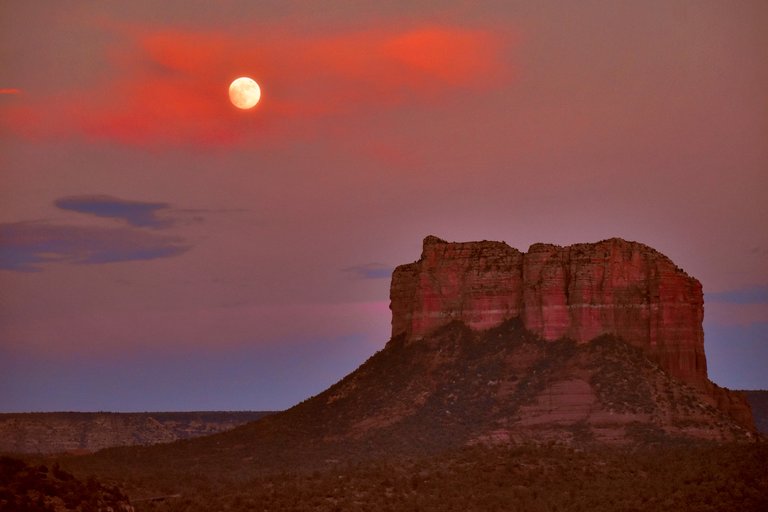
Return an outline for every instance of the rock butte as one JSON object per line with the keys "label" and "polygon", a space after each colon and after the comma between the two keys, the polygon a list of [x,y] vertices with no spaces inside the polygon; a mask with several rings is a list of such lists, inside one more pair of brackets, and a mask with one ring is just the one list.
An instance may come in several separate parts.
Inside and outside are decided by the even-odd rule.
{"label": "rock butte", "polygon": [[458,319],[477,331],[494,327],[511,318],[520,318],[527,329],[549,341],[566,337],[582,344],[602,334],[612,334],[644,350],[648,357],[675,378],[706,392],[712,403],[742,424],[754,429],[750,409],[743,395],[719,387],[708,380],[703,341],[703,297],[701,283],[678,267],[667,257],[646,245],[617,238],[563,247],[549,244],[533,244],[525,254],[501,242],[490,241],[451,243],[434,236],[424,238],[422,257],[414,263],[398,266],[393,273],[390,293],[392,316],[392,337],[404,335],[408,342],[416,342],[437,328]]}

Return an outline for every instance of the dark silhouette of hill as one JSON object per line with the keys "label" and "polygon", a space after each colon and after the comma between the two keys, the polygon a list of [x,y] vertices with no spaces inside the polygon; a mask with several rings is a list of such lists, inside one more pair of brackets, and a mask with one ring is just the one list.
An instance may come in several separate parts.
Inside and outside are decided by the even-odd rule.
{"label": "dark silhouette of hill", "polygon": [[[137,487],[159,481],[190,481],[196,475],[216,474],[237,480],[283,471],[310,471],[359,462],[430,457],[466,446],[553,443],[578,447],[606,445],[654,446],[691,440],[742,441],[755,437],[724,413],[707,402],[703,393],[672,378],[639,350],[607,335],[581,345],[568,340],[545,341],[523,328],[520,322],[512,319],[491,330],[475,331],[458,322],[449,324],[418,343],[407,343],[396,337],[349,376],[322,393],[291,408],[224,433],[157,446],[112,448],[87,457],[65,459],[66,465],[83,474],[105,475]],[[156,489],[152,492],[167,492],[173,489]]]}
{"label": "dark silhouette of hill", "polygon": [[101,512],[134,512],[128,498],[116,487],[106,487],[91,477],[84,482],[76,478],[56,465],[50,468],[45,465],[30,465],[21,460],[8,457],[0,457],[0,511],[15,512],[41,512],[45,511],[56,512],[71,510]]}

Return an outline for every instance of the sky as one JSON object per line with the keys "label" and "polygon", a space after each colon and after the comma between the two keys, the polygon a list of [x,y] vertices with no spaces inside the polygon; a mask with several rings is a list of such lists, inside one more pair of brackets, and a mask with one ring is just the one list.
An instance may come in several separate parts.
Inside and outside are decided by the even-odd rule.
{"label": "sky", "polygon": [[[711,379],[724,387],[768,390],[768,30],[768,3],[761,1],[417,1],[208,1],[54,2],[10,0],[0,3],[0,411],[279,410],[322,391],[383,347],[390,335],[389,280],[393,267],[419,259],[423,237],[432,234],[451,241],[502,240],[523,251],[536,241],[565,245],[617,237],[649,244],[703,283],[705,294],[705,343]],[[238,110],[227,100],[229,82],[245,74],[261,84],[261,102],[252,110]]]}

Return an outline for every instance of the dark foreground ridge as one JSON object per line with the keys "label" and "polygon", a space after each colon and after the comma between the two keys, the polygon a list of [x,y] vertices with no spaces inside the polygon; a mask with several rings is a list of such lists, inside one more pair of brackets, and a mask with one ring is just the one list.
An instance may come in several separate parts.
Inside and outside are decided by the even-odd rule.
{"label": "dark foreground ridge", "polygon": [[62,469],[56,464],[51,467],[44,465],[30,465],[18,459],[2,456],[0,460],[0,511],[15,512],[55,512],[73,510],[99,512],[135,512],[129,500],[117,487],[107,487],[90,477],[85,483]]}

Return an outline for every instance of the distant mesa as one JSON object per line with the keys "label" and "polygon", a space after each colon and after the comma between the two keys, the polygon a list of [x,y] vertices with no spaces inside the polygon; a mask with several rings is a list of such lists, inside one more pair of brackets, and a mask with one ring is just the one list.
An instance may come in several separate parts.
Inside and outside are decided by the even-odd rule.
{"label": "distant mesa", "polygon": [[256,420],[270,413],[245,411],[231,412],[207,412],[110,413],[104,412],[0,413],[0,452],[36,454],[67,453],[87,453],[114,446],[145,445],[169,442],[212,434],[232,429],[247,422]]}

